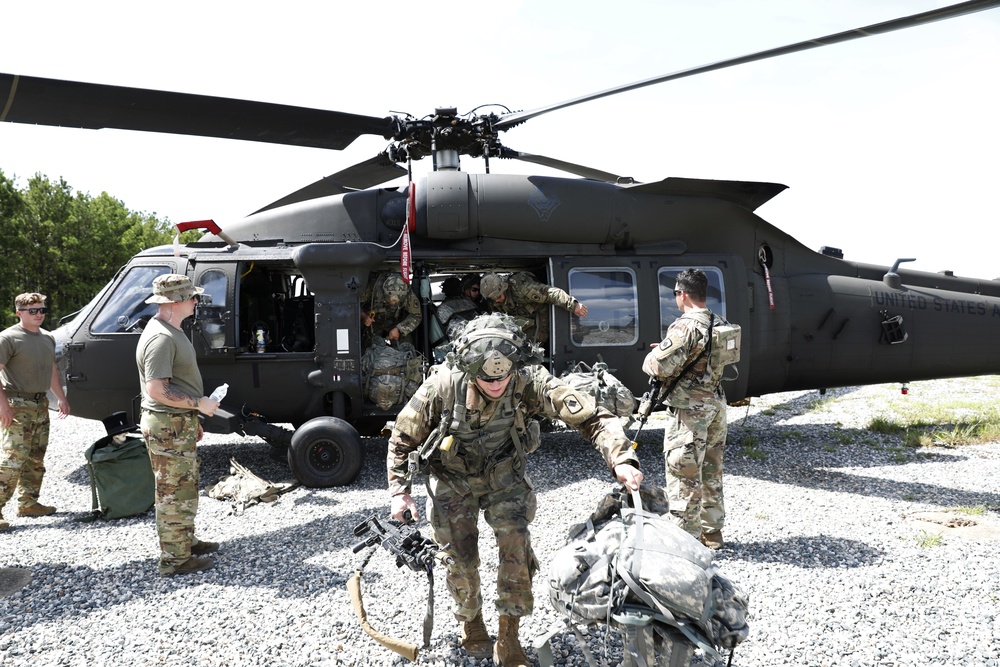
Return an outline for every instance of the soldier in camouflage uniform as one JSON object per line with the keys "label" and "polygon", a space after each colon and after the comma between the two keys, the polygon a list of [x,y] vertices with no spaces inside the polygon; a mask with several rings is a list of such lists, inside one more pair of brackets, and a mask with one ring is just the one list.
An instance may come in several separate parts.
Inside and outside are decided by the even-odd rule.
{"label": "soldier in camouflage uniform", "polygon": [[64,394],[55,360],[55,340],[49,332],[41,328],[47,309],[44,304],[47,297],[38,293],[24,293],[15,297],[15,310],[20,322],[0,332],[0,446],[3,450],[0,465],[0,533],[9,530],[10,524],[2,518],[2,509],[19,487],[18,516],[33,517],[50,515],[56,512],[56,508],[40,504],[38,500],[44,473],[44,457],[48,446],[49,426],[47,389],[57,397],[60,419],[70,415],[70,406]]}
{"label": "soldier in camouflage uniform", "polygon": [[[461,280],[455,276],[448,279],[441,285],[446,298],[437,307],[435,315],[449,340],[453,340],[459,336],[469,322],[484,312],[480,303],[477,299],[479,292],[479,278],[477,274]],[[453,289],[456,282],[458,289]]]}
{"label": "soldier in camouflage uniform", "polygon": [[643,480],[636,457],[618,419],[531,360],[536,352],[510,316],[489,313],[471,321],[447,361],[433,372],[397,417],[388,448],[387,467],[392,516],[400,520],[408,510],[417,518],[416,506],[411,496],[411,468],[427,474],[427,514],[437,543],[448,544],[456,562],[448,567],[447,584],[456,617],[463,623],[462,646],[477,659],[490,656],[492,641],[483,622],[479,571],[478,524],[480,511],[495,533],[499,551],[496,606],[501,618],[496,643],[492,648],[495,663],[509,667],[529,664],[518,640],[519,618],[533,612],[531,580],[538,567],[527,529],[536,512],[536,497],[526,471],[527,455],[538,447],[539,433],[531,416],[540,415],[565,421],[586,437],[601,452],[617,479],[633,489]]}
{"label": "soldier in camouflage uniform", "polygon": [[543,346],[548,340],[548,304],[556,305],[582,318],[587,316],[589,308],[563,290],[537,281],[533,275],[528,272],[518,272],[505,276],[488,272],[480,281],[481,293],[493,312],[502,312],[514,316],[527,334]]}
{"label": "soldier in camouflage uniform", "polygon": [[642,370],[655,379],[663,380],[665,389],[679,377],[672,391],[663,398],[668,410],[664,436],[667,491],[672,515],[678,524],[710,548],[718,549],[723,546],[722,530],[725,519],[723,488],[723,458],[727,429],[726,399],[721,384],[723,368],[710,368],[708,355],[702,354],[708,343],[710,317],[721,321],[706,308],[707,275],[698,269],[688,269],[678,274],[674,291],[675,299],[682,315],[670,325],[663,341],[645,356]]}
{"label": "soldier in camouflage uniform", "polygon": [[194,521],[198,506],[199,472],[196,445],[203,435],[198,413],[211,417],[216,411],[220,403],[204,395],[203,383],[192,343],[181,327],[182,321],[193,314],[201,288],[193,286],[189,278],[179,274],[165,274],[153,281],[153,295],[145,302],[158,304],[158,312],[149,322],[138,341],[136,355],[142,398],[140,427],[148,448],[154,474],[156,523],[160,544],[159,573],[163,576],[196,572],[212,568],[214,561],[199,556],[216,551],[219,543],[198,540],[195,536]]}
{"label": "soldier in camouflage uniform", "polygon": [[399,274],[386,272],[378,275],[369,284],[361,298],[361,320],[364,327],[363,333],[364,347],[368,346],[374,337],[381,337],[391,341],[411,342],[410,335],[420,324],[422,320],[420,301]]}

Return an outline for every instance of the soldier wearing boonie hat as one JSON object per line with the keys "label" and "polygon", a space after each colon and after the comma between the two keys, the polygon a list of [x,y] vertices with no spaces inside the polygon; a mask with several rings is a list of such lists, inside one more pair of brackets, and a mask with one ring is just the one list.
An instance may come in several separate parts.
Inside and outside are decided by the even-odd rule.
{"label": "soldier wearing boonie hat", "polygon": [[178,274],[167,274],[157,277],[153,282],[153,295],[144,302],[151,304],[160,304],[184,302],[204,292],[204,288],[194,286],[191,281],[186,275]]}
{"label": "soldier wearing boonie hat", "polygon": [[[539,363],[538,348],[527,341],[511,316],[490,313],[472,320],[455,343],[455,350],[429,376],[398,415],[388,445],[387,467],[392,517],[401,520],[408,509],[417,520],[418,510],[410,494],[413,473],[426,474],[428,516],[436,542],[449,545],[454,562],[448,566],[447,587],[452,597],[452,612],[462,624],[461,645],[471,657],[493,657],[495,665],[530,665],[519,642],[519,620],[533,611],[531,580],[538,567],[527,529],[536,512],[537,498],[526,472],[527,457],[540,443],[536,415],[564,421],[586,437],[604,457],[613,476],[635,490],[643,480],[638,461],[617,417],[550,373]],[[495,646],[484,624],[479,569],[479,523],[481,512],[495,533],[500,564],[496,579],[499,629]]]}
{"label": "soldier wearing boonie hat", "polygon": [[199,540],[195,535],[194,521],[198,505],[199,469],[196,446],[203,434],[198,414],[212,416],[220,403],[206,396],[194,346],[181,327],[184,320],[194,314],[196,296],[204,292],[203,288],[194,286],[187,276],[180,274],[165,274],[153,280],[153,295],[145,302],[158,304],[158,312],[148,323],[137,344],[136,357],[142,395],[140,427],[148,449],[154,473],[156,524],[160,544],[159,573],[163,576],[192,573],[211,568],[215,561],[198,556],[218,550],[219,544]]}

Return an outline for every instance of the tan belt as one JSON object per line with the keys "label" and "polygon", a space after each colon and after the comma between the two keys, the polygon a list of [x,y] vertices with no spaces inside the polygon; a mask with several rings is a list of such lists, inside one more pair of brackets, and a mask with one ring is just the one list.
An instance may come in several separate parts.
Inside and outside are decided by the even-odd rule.
{"label": "tan belt", "polygon": [[40,392],[36,393],[15,391],[8,389],[4,389],[5,394],[9,397],[17,398],[36,401],[40,401],[48,396],[46,392]]}

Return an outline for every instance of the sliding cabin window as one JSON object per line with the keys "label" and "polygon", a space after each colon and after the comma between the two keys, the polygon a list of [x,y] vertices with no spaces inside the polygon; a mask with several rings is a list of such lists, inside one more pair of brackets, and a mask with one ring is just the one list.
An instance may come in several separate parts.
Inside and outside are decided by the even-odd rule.
{"label": "sliding cabin window", "polygon": [[568,282],[570,294],[588,307],[589,313],[585,319],[572,314],[570,328],[572,342],[578,346],[629,346],[638,342],[638,315],[636,277],[632,270],[625,268],[603,268],[574,268],[569,271]]}
{"label": "sliding cabin window", "polygon": [[676,302],[673,292],[677,275],[687,268],[697,268],[704,272],[708,280],[708,286],[706,298],[706,307],[714,313],[726,318],[725,292],[722,273],[717,267],[664,267],[658,270],[658,279],[660,310],[660,319],[661,339],[665,337],[667,328],[681,314],[676,306]]}

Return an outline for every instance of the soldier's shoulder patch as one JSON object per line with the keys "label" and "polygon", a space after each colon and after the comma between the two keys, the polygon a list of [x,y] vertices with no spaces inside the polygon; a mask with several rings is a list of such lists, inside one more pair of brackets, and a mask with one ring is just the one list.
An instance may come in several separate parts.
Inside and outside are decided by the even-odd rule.
{"label": "soldier's shoulder patch", "polygon": [[574,415],[577,414],[585,408],[575,395],[569,394],[564,401],[564,407],[569,413]]}
{"label": "soldier's shoulder patch", "polygon": [[673,346],[674,342],[671,338],[667,337],[662,340],[659,345],[659,349],[664,351],[669,349]]}

